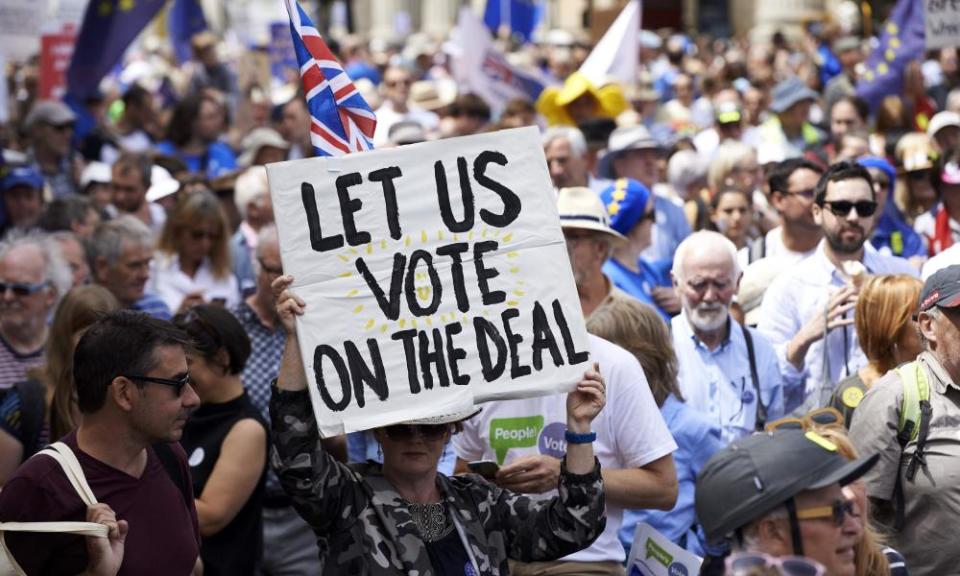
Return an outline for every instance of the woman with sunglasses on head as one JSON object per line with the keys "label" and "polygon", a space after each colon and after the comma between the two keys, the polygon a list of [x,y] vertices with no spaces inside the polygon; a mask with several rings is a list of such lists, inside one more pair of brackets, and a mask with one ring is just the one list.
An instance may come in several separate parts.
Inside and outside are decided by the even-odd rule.
{"label": "woman with sunglasses on head", "polygon": [[261,520],[267,453],[267,426],[245,392],[240,377],[251,350],[251,344],[242,326],[231,313],[221,306],[199,305],[174,318],[174,323],[192,338],[194,349],[187,357],[190,380],[202,403],[191,416],[184,428],[181,444],[188,456],[202,542],[201,553],[205,576],[232,576],[253,575],[261,553],[262,543],[262,525]]}
{"label": "woman with sunglasses on head", "polygon": [[591,423],[605,404],[604,384],[596,368],[588,371],[567,399],[567,430],[583,441],[568,440],[566,456],[561,468],[558,496],[543,501],[505,491],[475,474],[448,477],[435,470],[444,444],[455,431],[455,423],[472,414],[462,414],[379,428],[373,433],[382,446],[383,464],[372,462],[347,466],[339,463],[322,449],[307,386],[294,319],[305,312],[305,302],[289,290],[294,277],[286,275],[273,282],[278,314],[287,334],[280,370],[271,401],[271,418],[276,449],[275,466],[282,485],[299,513],[316,532],[325,574],[364,574],[368,576],[419,574],[488,576],[509,574],[508,558],[527,562],[553,560],[586,548],[605,527],[603,483],[590,440]]}
{"label": "woman with sunglasses on head", "polygon": [[[651,262],[640,256],[652,243],[652,233],[656,220],[653,195],[645,185],[633,179],[621,178],[605,189],[600,196],[607,210],[610,227],[623,237],[622,241],[614,244],[610,257],[603,266],[603,272],[616,287],[657,310],[668,321],[672,312],[679,311],[680,305],[672,290],[668,272],[672,261]],[[662,293],[667,293],[670,297],[664,301]]]}
{"label": "woman with sunglasses on head", "polygon": [[860,346],[869,363],[850,376],[839,382],[829,403],[843,414],[848,428],[855,410],[870,386],[886,373],[901,364],[914,360],[922,350],[916,323],[916,316],[922,283],[919,279],[906,275],[881,275],[870,277],[861,287],[857,301],[854,316],[856,333]]}
{"label": "woman with sunglasses on head", "polygon": [[[844,493],[851,501],[853,505],[852,514],[862,526],[862,536],[857,545],[855,552],[856,576],[909,576],[905,560],[901,554],[893,548],[883,545],[881,537],[869,522],[869,504],[863,479],[858,479],[844,487]],[[840,427],[819,427],[815,427],[818,434],[834,444],[842,456],[851,461],[857,459],[858,455],[846,432]]]}
{"label": "woman with sunglasses on head", "polygon": [[229,225],[218,199],[211,193],[203,191],[184,196],[178,203],[164,225],[158,244],[148,292],[159,295],[171,310],[181,314],[197,304],[212,303],[233,307],[239,300],[239,290],[236,278],[232,272],[229,244]]}

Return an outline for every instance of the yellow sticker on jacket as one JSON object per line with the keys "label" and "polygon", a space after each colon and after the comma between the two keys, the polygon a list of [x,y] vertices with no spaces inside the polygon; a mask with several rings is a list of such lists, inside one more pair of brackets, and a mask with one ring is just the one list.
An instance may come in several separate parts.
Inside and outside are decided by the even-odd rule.
{"label": "yellow sticker on jacket", "polygon": [[863,391],[856,387],[849,387],[842,392],[841,397],[844,406],[853,409],[857,408],[859,404],[862,400],[864,395]]}

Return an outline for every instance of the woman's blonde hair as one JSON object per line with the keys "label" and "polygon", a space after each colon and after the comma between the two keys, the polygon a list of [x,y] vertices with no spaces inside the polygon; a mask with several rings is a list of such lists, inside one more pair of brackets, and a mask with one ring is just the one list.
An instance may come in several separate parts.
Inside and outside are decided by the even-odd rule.
{"label": "woman's blonde hair", "polygon": [[859,292],[855,313],[855,324],[857,336],[861,347],[869,362],[880,375],[896,367],[896,359],[894,348],[905,330],[912,329],[911,319],[917,312],[922,282],[914,277],[903,274],[896,275],[880,275],[869,278]]}
{"label": "woman's blonde hair", "polygon": [[669,394],[673,394],[678,400],[683,401],[677,382],[678,378],[678,363],[668,328],[658,312],[650,307],[632,299],[623,298],[613,300],[596,311],[587,321],[587,330],[593,334],[617,344],[635,356],[642,366],[657,404],[661,406]]}
{"label": "woman's blonde hair", "polygon": [[55,440],[75,429],[78,423],[74,421],[75,391],[73,376],[73,360],[76,336],[105,315],[121,308],[120,303],[110,291],[98,285],[88,285],[74,288],[67,293],[58,306],[51,325],[46,352],[46,363],[40,374],[47,387],[48,395],[52,395],[50,406],[50,437]]}
{"label": "woman's blonde hair", "polygon": [[182,197],[166,220],[158,242],[158,250],[168,256],[180,254],[185,234],[190,233],[197,225],[212,224],[218,231],[208,255],[213,275],[220,280],[232,273],[229,246],[229,223],[218,199],[211,192],[199,191]]}
{"label": "woman's blonde hair", "polygon": [[[889,563],[882,551],[884,544],[880,536],[869,522],[869,510],[861,510],[863,529],[863,535],[857,545],[855,551],[856,576],[866,576],[885,575],[890,573]],[[845,429],[831,427],[829,428],[817,428],[816,433],[836,445],[839,453],[848,460],[855,460],[858,456],[857,452],[849,438]]]}
{"label": "woman's blonde hair", "polygon": [[749,158],[754,158],[757,154],[752,147],[737,141],[727,141],[718,147],[710,163],[707,174],[707,184],[713,195],[726,186],[726,180],[738,164]]}

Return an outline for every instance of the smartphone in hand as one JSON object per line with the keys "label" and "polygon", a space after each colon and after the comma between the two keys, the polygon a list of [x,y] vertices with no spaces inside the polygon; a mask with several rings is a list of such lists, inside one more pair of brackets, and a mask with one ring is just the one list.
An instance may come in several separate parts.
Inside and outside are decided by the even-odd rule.
{"label": "smartphone in hand", "polygon": [[469,470],[474,473],[478,474],[487,479],[493,480],[499,470],[499,467],[497,463],[493,461],[485,461],[472,461],[467,464]]}

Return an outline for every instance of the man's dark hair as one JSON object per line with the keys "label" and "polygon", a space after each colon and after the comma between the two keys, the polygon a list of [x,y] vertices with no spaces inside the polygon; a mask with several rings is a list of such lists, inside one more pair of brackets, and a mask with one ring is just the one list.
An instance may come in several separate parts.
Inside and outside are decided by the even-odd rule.
{"label": "man's dark hair", "polygon": [[485,121],[489,121],[491,116],[491,111],[489,105],[481,98],[475,94],[467,93],[457,97],[450,107],[450,112],[452,116],[466,116]]}
{"label": "man's dark hair", "polygon": [[844,95],[840,97],[832,104],[830,112],[832,112],[832,108],[841,102],[846,102],[852,105],[855,111],[862,122],[866,123],[869,118],[869,105],[864,99],[854,95]]}
{"label": "man's dark hair", "polygon": [[212,360],[221,348],[226,352],[228,364],[225,368],[228,375],[236,375],[242,373],[251,352],[250,340],[243,327],[233,314],[223,307],[215,305],[199,305],[182,314],[178,314],[173,320],[174,324],[191,338],[193,350],[208,360]]}
{"label": "man's dark hair", "polygon": [[771,170],[768,176],[768,184],[770,193],[777,192],[784,194],[788,192],[789,185],[788,181],[794,172],[800,169],[808,169],[822,176],[824,171],[821,167],[810,160],[800,157],[785,160],[775,165]]}
{"label": "man's dark hair", "polygon": [[114,378],[124,375],[146,375],[155,368],[158,362],[156,352],[159,346],[179,346],[189,350],[190,341],[188,336],[169,322],[154,318],[144,313],[128,310],[119,310],[106,315],[90,327],[81,338],[74,351],[73,372],[79,409],[82,414],[96,413],[104,406],[107,390]]}
{"label": "man's dark hair", "polygon": [[54,199],[45,209],[38,222],[38,227],[47,232],[72,231],[73,224],[86,221],[90,211],[94,209],[92,203],[88,197],[75,195]]}
{"label": "man's dark hair", "polygon": [[122,98],[125,108],[138,107],[145,106],[151,96],[150,92],[138,84],[134,84],[123,94]]}
{"label": "man's dark hair", "polygon": [[871,194],[871,198],[875,201],[875,192],[872,178],[866,168],[856,162],[843,161],[830,165],[828,168],[821,176],[815,188],[815,201],[818,205],[822,206],[825,200],[826,191],[829,183],[849,180],[854,179],[862,179],[866,181],[869,187]]}
{"label": "man's dark hair", "polygon": [[145,189],[149,189],[151,182],[151,175],[153,163],[151,157],[143,153],[123,152],[114,163],[114,167],[118,167],[122,174],[132,169],[139,173],[142,184]]}

